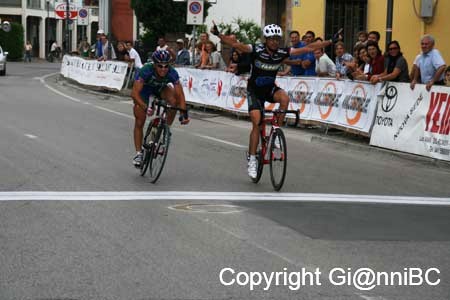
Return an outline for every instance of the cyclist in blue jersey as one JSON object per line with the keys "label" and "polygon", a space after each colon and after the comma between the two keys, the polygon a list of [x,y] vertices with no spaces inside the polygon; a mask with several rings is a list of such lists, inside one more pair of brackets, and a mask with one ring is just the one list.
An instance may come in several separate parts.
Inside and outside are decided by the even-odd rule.
{"label": "cyclist in blue jersey", "polygon": [[[136,155],[133,159],[133,163],[136,167],[140,167],[143,157],[142,149],[143,137],[143,129],[147,115],[153,115],[153,110],[152,106],[149,102],[151,96],[166,100],[172,107],[178,107],[186,111],[179,118],[182,125],[188,124],[190,120],[186,108],[185,96],[180,82],[178,73],[169,63],[171,59],[170,53],[165,50],[156,50],[152,56],[152,63],[147,63],[140,69],[136,75],[131,95],[134,102],[134,114],[135,118],[134,135],[134,142],[136,151]],[[170,126],[173,122],[177,111],[169,110],[167,121]]]}
{"label": "cyclist in blue jersey", "polygon": [[[224,35],[219,32],[215,23],[211,30],[212,33],[219,37],[221,41],[240,51],[251,55],[251,70],[247,85],[247,93],[248,109],[252,125],[249,142],[249,150],[248,175],[252,178],[256,178],[257,174],[257,164],[256,153],[259,140],[259,126],[263,114],[265,100],[274,103],[279,103],[279,109],[284,110],[288,109],[289,98],[287,93],[275,84],[276,76],[280,67],[290,55],[299,55],[329,46],[340,38],[340,32],[334,35],[332,40],[321,42],[315,42],[301,48],[279,48],[282,37],[282,31],[281,27],[275,24],[266,25],[263,29],[263,35],[265,39],[265,43],[257,45],[244,44],[236,41],[233,37]],[[278,120],[281,126],[285,116],[281,113]]]}

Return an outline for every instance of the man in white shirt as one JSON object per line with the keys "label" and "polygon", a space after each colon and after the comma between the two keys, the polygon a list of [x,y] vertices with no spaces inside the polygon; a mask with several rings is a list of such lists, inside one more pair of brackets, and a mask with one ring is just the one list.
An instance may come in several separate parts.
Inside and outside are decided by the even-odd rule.
{"label": "man in white shirt", "polygon": [[143,65],[139,54],[133,47],[131,42],[127,40],[126,44],[126,48],[129,53],[130,60],[134,62],[134,66],[137,70],[138,69],[142,68]]}
{"label": "man in white shirt", "polygon": [[415,67],[413,76],[412,80],[410,84],[411,89],[414,89],[415,85],[419,80],[419,76],[422,83],[426,85],[426,90],[429,91],[434,84],[443,85],[444,72],[446,67],[445,61],[438,50],[434,48],[435,44],[435,40],[433,36],[429,35],[424,35],[421,39],[421,44],[422,54],[416,58],[416,60],[414,63]]}
{"label": "man in white shirt", "polygon": [[322,77],[335,77],[336,73],[336,66],[332,60],[325,54],[323,49],[321,48],[314,51],[314,55],[316,59],[315,68],[315,69],[317,76]]}

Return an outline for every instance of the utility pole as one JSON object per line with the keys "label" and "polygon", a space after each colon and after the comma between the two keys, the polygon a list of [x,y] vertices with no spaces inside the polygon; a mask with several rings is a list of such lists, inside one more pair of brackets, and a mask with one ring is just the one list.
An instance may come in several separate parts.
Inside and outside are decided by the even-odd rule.
{"label": "utility pole", "polygon": [[46,47],[46,52],[45,50],[46,55],[46,59],[48,57],[50,44],[49,37],[49,10],[50,0],[46,0],[47,16],[46,22],[46,26],[45,30],[46,32],[45,37],[46,43],[45,41]]}
{"label": "utility pole", "polygon": [[386,43],[385,47],[386,51],[388,49],[388,45],[392,40],[392,32],[393,14],[393,1],[395,0],[388,0],[387,3],[387,9],[386,36]]}
{"label": "utility pole", "polygon": [[65,36],[66,46],[66,50],[65,48],[66,53],[70,53],[71,52],[70,49],[69,31],[69,25],[70,15],[70,11],[69,0],[66,0],[66,29]]}

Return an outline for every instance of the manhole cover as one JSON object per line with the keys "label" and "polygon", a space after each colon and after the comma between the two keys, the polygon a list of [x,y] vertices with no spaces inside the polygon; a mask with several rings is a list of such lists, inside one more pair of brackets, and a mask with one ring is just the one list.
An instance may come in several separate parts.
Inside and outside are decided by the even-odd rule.
{"label": "manhole cover", "polygon": [[183,211],[195,212],[210,213],[235,213],[242,212],[244,209],[238,206],[225,204],[180,204],[178,205],[170,206],[169,209]]}

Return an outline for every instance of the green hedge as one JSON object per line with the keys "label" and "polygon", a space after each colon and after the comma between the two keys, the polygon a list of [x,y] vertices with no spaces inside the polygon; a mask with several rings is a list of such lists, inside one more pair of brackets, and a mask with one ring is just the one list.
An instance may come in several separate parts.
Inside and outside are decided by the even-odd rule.
{"label": "green hedge", "polygon": [[0,29],[0,44],[4,51],[8,52],[8,60],[13,61],[22,60],[24,51],[24,40],[23,38],[24,34],[24,30],[21,23],[11,23],[11,32],[5,32]]}

